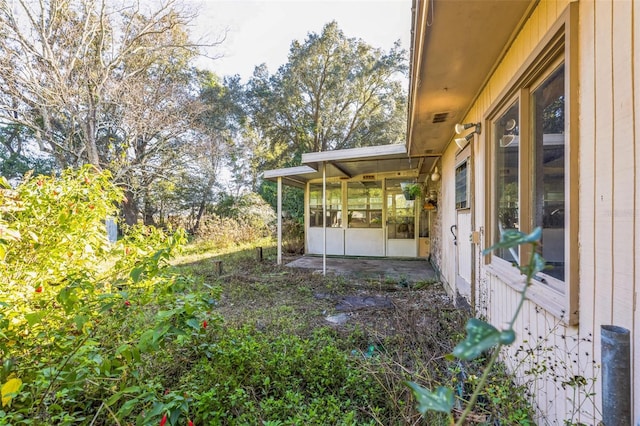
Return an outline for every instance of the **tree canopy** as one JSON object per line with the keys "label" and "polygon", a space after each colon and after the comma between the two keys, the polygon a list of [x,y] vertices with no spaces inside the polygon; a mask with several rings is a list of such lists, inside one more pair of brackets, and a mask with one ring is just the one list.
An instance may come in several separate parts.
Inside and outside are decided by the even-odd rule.
{"label": "tree canopy", "polygon": [[[238,76],[221,78],[192,66],[202,47],[191,40],[188,27],[194,16],[174,0],[164,1],[145,8],[138,2],[99,0],[16,0],[10,3],[0,0],[0,171],[6,177],[16,177],[31,169],[41,172],[91,164],[98,170],[108,170],[126,195],[120,209],[127,222],[133,225],[142,215],[146,224],[162,223],[170,214],[189,215],[192,228],[197,230],[201,218],[220,193],[238,197],[245,191],[259,191],[267,199],[273,198],[270,190],[262,187],[260,174],[264,169],[297,164],[302,153],[399,142],[405,137],[406,95],[399,77],[407,72],[406,55],[397,42],[389,51],[373,48],[361,39],[347,38],[334,21],[325,25],[320,34],[310,33],[304,41],[292,41],[287,62],[272,74],[261,64],[245,85]],[[300,194],[286,194],[292,206],[300,201]],[[220,186],[222,176],[228,182],[225,188]]]}
{"label": "tree canopy", "polygon": [[360,39],[346,37],[335,21],[325,25],[320,34],[310,33],[304,42],[292,41],[287,63],[270,77],[263,67],[258,67],[248,84],[248,88],[253,125],[261,131],[269,141],[271,149],[277,152],[287,152],[287,158],[296,157],[303,153],[394,143],[403,140],[406,114],[406,95],[397,76],[407,73],[406,52],[401,49],[398,42],[387,52],[372,47]]}

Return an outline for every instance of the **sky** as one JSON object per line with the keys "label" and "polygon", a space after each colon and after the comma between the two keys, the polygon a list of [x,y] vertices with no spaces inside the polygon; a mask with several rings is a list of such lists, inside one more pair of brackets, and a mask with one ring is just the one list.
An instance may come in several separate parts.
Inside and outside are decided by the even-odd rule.
{"label": "sky", "polygon": [[194,38],[205,37],[212,42],[227,30],[226,38],[222,44],[211,49],[209,56],[223,56],[217,60],[201,59],[196,65],[213,71],[220,76],[239,74],[245,83],[252,74],[255,66],[266,63],[269,72],[274,74],[281,65],[286,64],[291,42],[295,40],[304,41],[310,32],[320,34],[325,23],[335,20],[347,37],[361,39],[371,46],[388,51],[396,40],[400,40],[403,48],[408,51],[410,46],[411,12],[411,0],[184,0],[187,5],[198,7],[199,11],[192,30]]}

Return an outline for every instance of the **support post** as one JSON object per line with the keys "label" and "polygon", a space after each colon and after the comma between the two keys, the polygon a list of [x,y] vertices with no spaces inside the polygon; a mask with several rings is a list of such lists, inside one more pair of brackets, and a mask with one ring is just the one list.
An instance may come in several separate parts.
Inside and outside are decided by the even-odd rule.
{"label": "support post", "polygon": [[277,264],[280,265],[282,264],[282,177],[279,176],[277,179]]}
{"label": "support post", "polygon": [[323,205],[323,264],[323,275],[326,275],[326,255],[327,243],[326,232],[327,220],[326,197],[326,162],[322,162],[323,184],[322,191]]}
{"label": "support post", "polygon": [[213,260],[214,267],[214,271],[218,274],[216,275],[222,275],[223,269],[221,260]]}
{"label": "support post", "polygon": [[263,258],[263,248],[261,247],[256,247],[256,259],[258,262],[262,262]]}

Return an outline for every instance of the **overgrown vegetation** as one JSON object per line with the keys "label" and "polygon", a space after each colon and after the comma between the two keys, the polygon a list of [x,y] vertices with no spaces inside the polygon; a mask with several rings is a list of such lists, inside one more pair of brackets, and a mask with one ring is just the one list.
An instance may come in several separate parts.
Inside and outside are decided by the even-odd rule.
{"label": "overgrown vegetation", "polygon": [[[135,425],[236,424],[290,425],[295,424],[448,424],[446,414],[419,416],[405,380],[415,380],[436,386],[454,381],[460,399],[466,398],[484,361],[453,362],[445,358],[461,335],[466,313],[454,308],[438,283],[427,282],[411,287],[390,280],[370,281],[318,275],[275,265],[275,250],[270,239],[257,240],[264,250],[264,262],[256,261],[255,243],[228,242],[222,250],[204,239],[190,245],[170,265],[169,260],[185,241],[182,232],[167,235],[151,228],[131,228],[123,239],[112,245],[105,240],[103,220],[123,194],[104,175],[88,167],[76,172],[66,172],[60,177],[28,177],[17,189],[1,189],[0,235],[0,329],[2,406],[0,424],[26,425],[35,424]],[[494,370],[472,416],[478,423],[523,423],[529,416],[526,405],[503,372]],[[326,320],[343,297],[355,294],[365,297],[384,296],[392,303],[383,310],[362,309],[351,312],[347,324],[333,325]],[[213,261],[223,261],[222,276]]]}
{"label": "overgrown vegetation", "polygon": [[[510,229],[502,232],[500,241],[482,252],[486,255],[497,249],[510,249],[525,245],[530,250],[527,264],[514,264],[525,278],[525,284],[523,289],[520,293],[520,299],[507,326],[501,330],[479,318],[470,318],[465,327],[467,333],[464,340],[459,343],[452,351],[452,356],[463,361],[469,361],[477,359],[485,352],[491,352],[488,361],[480,377],[474,385],[474,389],[461,414],[456,422],[456,426],[465,424],[465,420],[470,417],[472,412],[482,395],[486,394],[491,387],[488,381],[493,367],[497,362],[502,348],[511,345],[515,340],[514,324],[518,317],[526,299],[526,293],[535,276],[546,268],[546,262],[537,250],[542,236],[542,228],[538,227],[529,235],[515,229]],[[453,412],[456,402],[454,390],[451,386],[440,386],[434,391],[430,391],[414,382],[408,382],[407,385],[411,388],[419,403],[418,409],[423,414],[429,411],[444,413],[448,415],[452,423],[454,419]],[[519,423],[529,419],[521,419]]]}

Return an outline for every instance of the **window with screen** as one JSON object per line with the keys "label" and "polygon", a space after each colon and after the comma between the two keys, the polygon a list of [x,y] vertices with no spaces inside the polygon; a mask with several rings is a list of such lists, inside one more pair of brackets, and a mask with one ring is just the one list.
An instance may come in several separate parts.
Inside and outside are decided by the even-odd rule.
{"label": "window with screen", "polygon": [[[579,283],[578,266],[578,192],[577,170],[579,137],[576,124],[579,120],[576,94],[578,90],[578,59],[577,44],[568,42],[576,37],[578,25],[578,6],[571,3],[564,13],[544,37],[542,46],[536,50],[536,56],[526,60],[529,66],[513,77],[514,86],[506,89],[502,99],[497,100],[492,111],[488,113],[488,171],[490,199],[486,225],[491,229],[488,245],[496,244],[504,230],[513,229],[529,234],[538,226],[542,231],[541,243],[537,247],[548,267],[533,278],[536,291],[529,292],[528,297],[572,325],[578,322]],[[526,262],[530,255],[530,247],[495,250],[487,259],[505,282],[517,288],[522,276],[509,264]]]}
{"label": "window with screen", "polygon": [[[326,183],[326,207],[327,227],[342,227],[342,191],[340,182]],[[320,183],[309,185],[309,227],[322,227],[323,205],[322,201],[323,185]]]}
{"label": "window with screen", "polygon": [[458,166],[455,170],[455,197],[456,209],[465,209],[469,207],[468,180],[469,182],[468,169],[468,160],[466,160]]}
{"label": "window with screen", "polygon": [[363,181],[361,182],[348,182],[347,187],[348,228],[382,228],[382,206],[383,202],[381,181]]}

